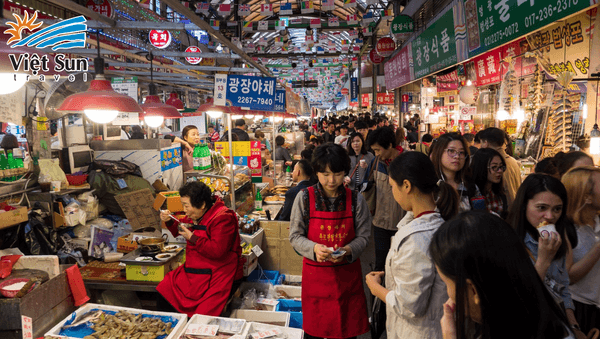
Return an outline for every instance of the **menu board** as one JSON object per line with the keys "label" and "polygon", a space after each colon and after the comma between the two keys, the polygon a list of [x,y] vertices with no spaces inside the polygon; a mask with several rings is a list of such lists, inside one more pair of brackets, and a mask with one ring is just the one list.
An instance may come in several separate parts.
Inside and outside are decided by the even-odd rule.
{"label": "menu board", "polygon": [[[233,161],[234,165],[248,166],[252,177],[262,177],[262,170],[261,145],[260,141],[233,141],[232,143]],[[229,159],[229,146],[228,142],[215,142],[215,150],[221,153],[225,158]]]}

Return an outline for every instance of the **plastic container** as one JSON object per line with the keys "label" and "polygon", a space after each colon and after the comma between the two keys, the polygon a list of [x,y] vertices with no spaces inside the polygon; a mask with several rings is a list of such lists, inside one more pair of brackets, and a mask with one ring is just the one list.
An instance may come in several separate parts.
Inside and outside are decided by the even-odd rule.
{"label": "plastic container", "polygon": [[281,326],[288,327],[290,320],[290,313],[286,312],[278,312],[264,311],[241,309],[233,310],[230,317],[232,318],[243,319],[249,322],[256,322],[265,324]]}
{"label": "plastic container", "polygon": [[70,186],[80,186],[86,183],[87,182],[88,174],[76,175],[72,175],[68,174],[70,175],[66,175],[67,180]]}
{"label": "plastic container", "polygon": [[284,333],[287,339],[303,339],[305,333],[300,329],[295,328],[291,328],[291,321],[290,323],[290,327],[284,327],[272,325],[265,324],[256,322],[251,322],[247,325],[247,329],[246,333],[251,336],[253,333],[265,331],[271,329],[279,329],[283,333]]}
{"label": "plastic container", "polygon": [[303,322],[302,310],[301,301],[283,299],[279,299],[279,302],[276,307],[276,311],[281,312],[286,312],[290,313],[290,321],[289,326],[295,328],[301,329]]}
{"label": "plastic container", "polygon": [[281,278],[279,271],[273,271],[257,269],[258,270],[255,270],[247,277],[247,281],[259,282],[270,283],[274,285],[277,285],[281,283],[280,276]]}

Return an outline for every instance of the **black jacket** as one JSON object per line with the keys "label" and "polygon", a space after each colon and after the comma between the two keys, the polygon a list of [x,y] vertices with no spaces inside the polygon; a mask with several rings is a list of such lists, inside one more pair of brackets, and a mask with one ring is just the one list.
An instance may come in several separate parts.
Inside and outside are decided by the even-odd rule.
{"label": "black jacket", "polygon": [[238,137],[238,141],[250,141],[249,136],[247,132],[239,128],[234,128],[230,131],[233,133],[235,133]]}
{"label": "black jacket", "polygon": [[283,221],[290,221],[292,207],[295,199],[298,193],[303,189],[312,186],[311,180],[305,180],[300,182],[294,187],[288,190],[285,195],[285,200],[284,205],[281,210],[279,216],[278,220]]}

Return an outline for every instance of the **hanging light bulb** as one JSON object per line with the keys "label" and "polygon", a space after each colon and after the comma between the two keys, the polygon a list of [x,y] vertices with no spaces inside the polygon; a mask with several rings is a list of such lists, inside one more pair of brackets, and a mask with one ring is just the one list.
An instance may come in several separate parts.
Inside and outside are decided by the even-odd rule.
{"label": "hanging light bulb", "polygon": [[467,79],[466,86],[472,86],[472,82],[470,79],[468,81]]}
{"label": "hanging light bulb", "polygon": [[171,92],[170,95],[169,99],[167,99],[165,103],[168,105],[174,106],[175,108],[179,110],[183,110],[184,109],[184,105],[182,101],[179,98],[177,93],[175,92]]}
{"label": "hanging light bulb", "polygon": [[216,111],[206,111],[206,114],[213,118],[218,118],[222,117],[223,113],[223,112],[214,110]]}
{"label": "hanging light bulb", "polygon": [[104,74],[104,60],[100,55],[99,33],[97,31],[97,42],[98,55],[94,60],[94,67],[97,74],[95,80],[91,81],[89,89],[87,91],[70,95],[63,102],[57,110],[59,112],[68,114],[83,113],[92,121],[96,123],[107,123],[115,119],[119,113],[143,113],[142,109],[132,97],[118,93],[114,91],[109,80],[105,79]]}
{"label": "hanging light bulb", "polygon": [[243,118],[243,115],[237,114],[233,115],[231,117],[232,120],[235,120]]}
{"label": "hanging light bulb", "polygon": [[588,108],[587,104],[584,104],[583,107],[582,111],[583,111],[582,113],[583,119],[587,119],[588,113]]}
{"label": "hanging light bulb", "polygon": [[593,127],[592,131],[590,133],[590,153],[595,155],[600,154],[600,132],[597,122]]}
{"label": "hanging light bulb", "polygon": [[157,90],[155,85],[153,82],[153,56],[151,51],[149,55],[150,63],[151,82],[149,86],[149,95],[145,97],[145,102],[141,106],[144,112],[143,118],[148,127],[157,128],[163,124],[165,118],[181,118],[181,114],[179,112],[174,106],[163,104],[157,94]]}
{"label": "hanging light bulb", "polygon": [[509,113],[505,110],[502,109],[497,112],[496,119],[500,121],[504,121],[510,119],[510,117]]}
{"label": "hanging light bulb", "polygon": [[14,73],[0,73],[0,95],[10,94],[18,90],[26,84],[27,80],[27,74],[18,73],[12,74]]}

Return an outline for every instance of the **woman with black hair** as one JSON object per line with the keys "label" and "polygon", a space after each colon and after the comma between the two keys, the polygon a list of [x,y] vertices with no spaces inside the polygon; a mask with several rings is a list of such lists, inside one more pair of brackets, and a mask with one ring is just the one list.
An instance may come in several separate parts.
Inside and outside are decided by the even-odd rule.
{"label": "woman with black hair", "polygon": [[281,160],[285,161],[285,165],[291,165],[292,163],[292,159],[290,156],[289,152],[283,147],[285,143],[285,139],[283,136],[279,135],[275,137],[276,147],[274,153],[274,161]]}
{"label": "woman with black hair", "polygon": [[429,247],[429,252],[441,279],[445,282],[449,298],[443,307],[443,316],[441,324],[444,339],[504,339],[508,338],[547,339],[575,338],[569,328],[568,320],[540,279],[520,239],[506,222],[489,213],[478,211],[464,212],[452,220],[444,223],[434,234]]}
{"label": "woman with black hair", "polygon": [[367,152],[365,143],[361,134],[357,132],[353,132],[349,137],[346,149],[351,160],[351,171],[349,176],[344,180],[352,191],[360,190],[362,182],[363,182],[369,165],[375,157],[372,153]]}
{"label": "woman with black hair", "polygon": [[593,158],[585,152],[579,151],[574,151],[566,153],[560,152],[553,157],[554,162],[558,168],[559,176],[561,177],[570,169],[574,167],[587,166],[594,166]]}
{"label": "woman with black hair", "polygon": [[318,183],[301,191],[296,197],[292,209],[289,240],[294,249],[303,256],[302,283],[302,298],[303,328],[306,339],[319,338],[351,338],[369,332],[369,326],[359,257],[368,243],[371,230],[371,218],[366,202],[362,196],[343,186],[343,182],[350,169],[350,160],[345,150],[338,144],[326,143],[316,148],[313,155],[312,166],[318,178]]}
{"label": "woman with black hair", "polygon": [[[570,325],[578,328],[578,324],[574,314],[574,306],[569,288],[570,282],[566,262],[568,243],[565,239],[569,221],[566,216],[567,204],[567,193],[564,185],[556,178],[543,174],[530,174],[523,182],[519,188],[506,220],[515,230],[519,238],[526,247],[537,272],[557,301],[563,303]],[[555,225],[556,232],[550,232],[543,230],[540,235],[537,228],[546,224]]]}
{"label": "woman with black hair", "polygon": [[188,125],[183,128],[181,133],[182,139],[178,137],[171,135],[165,135],[164,138],[181,144],[182,166],[183,172],[185,172],[193,170],[193,149],[196,145],[200,143],[200,135],[199,131],[197,127],[193,125]]}
{"label": "woman with black hair", "polygon": [[468,180],[468,172],[470,161],[470,154],[466,141],[460,133],[453,132],[441,135],[437,140],[434,148],[432,145],[430,156],[434,166],[437,178],[442,180],[449,184],[459,193],[460,204],[459,212],[471,210],[470,199],[470,192],[474,192],[473,188]]}
{"label": "woman with black hair", "polygon": [[[427,251],[434,232],[447,220],[453,217],[458,212],[458,197],[453,187],[441,180],[437,179],[433,164],[427,156],[419,152],[405,152],[396,158],[390,165],[390,181],[394,198],[407,214],[397,225],[397,232],[392,238],[391,246],[385,262],[385,272],[371,272],[366,277],[366,282],[372,294],[386,303],[386,326],[388,339],[442,338],[440,323],[443,314],[442,306],[448,297],[444,283],[439,278],[434,265]],[[385,278],[385,287],[381,284]]]}
{"label": "woman with black hair", "polygon": [[243,265],[237,219],[235,212],[226,207],[221,199],[212,195],[211,189],[202,182],[188,182],[179,191],[185,215],[181,222],[191,224],[190,229],[175,221],[170,217],[171,211],[161,211],[160,217],[164,224],[163,227],[168,228],[174,237],[181,235],[187,240],[186,247],[186,260],[185,264],[167,274],[156,289],[169,304],[159,306],[163,309],[175,308],[178,312],[187,314],[190,318],[195,314],[219,316],[223,310],[228,299],[241,283],[243,276]]}
{"label": "woman with black hair", "polygon": [[[472,181],[478,194],[483,196],[484,200],[476,200],[480,197],[475,197],[471,199],[471,203],[474,209],[485,209],[490,212],[496,213],[499,216],[504,219],[508,213],[509,208],[502,181],[504,172],[506,169],[506,164],[500,153],[493,149],[489,148],[484,148],[477,151],[471,159],[470,171],[472,174]],[[486,204],[480,207],[478,202]]]}

